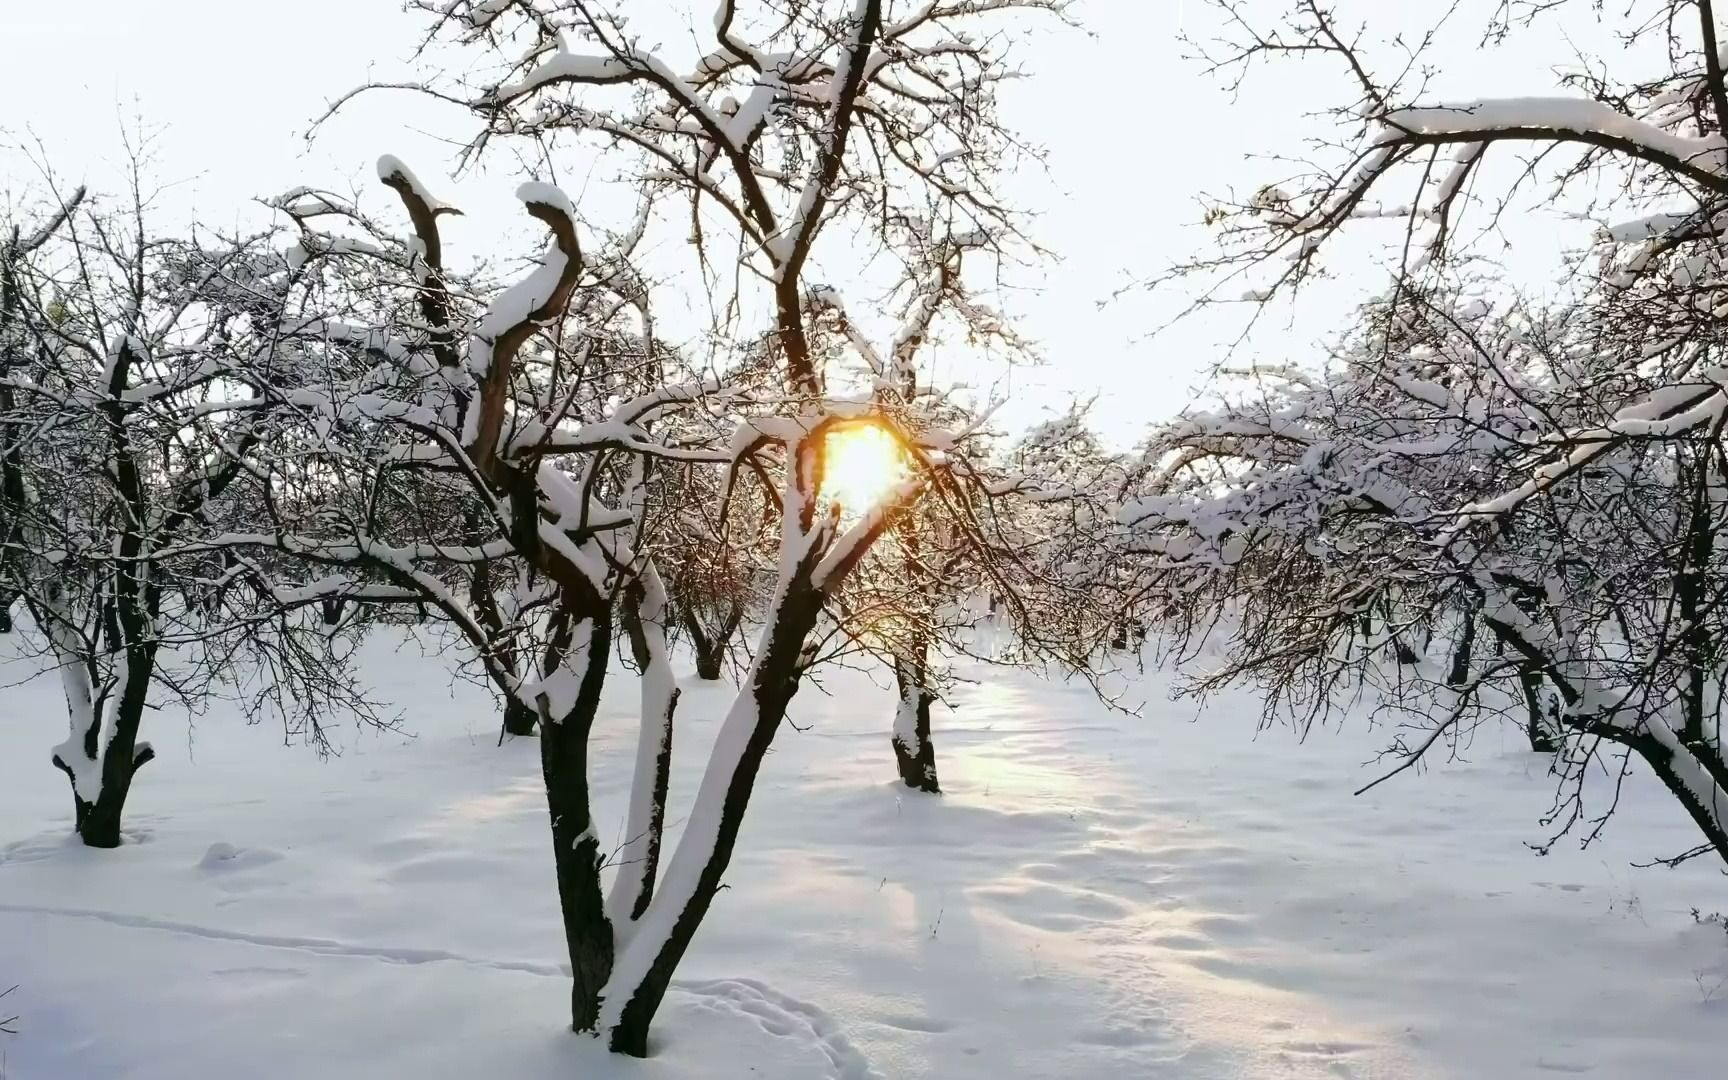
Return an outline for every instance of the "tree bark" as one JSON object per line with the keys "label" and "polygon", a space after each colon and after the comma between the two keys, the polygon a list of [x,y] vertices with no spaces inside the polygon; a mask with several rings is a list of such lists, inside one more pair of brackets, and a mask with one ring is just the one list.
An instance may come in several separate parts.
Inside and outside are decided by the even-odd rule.
{"label": "tree bark", "polygon": [[[129,649],[123,681],[114,691],[120,696],[113,703],[99,703],[86,698],[83,712],[89,718],[76,740],[70,739],[55,751],[51,762],[67,775],[72,787],[75,815],[73,825],[84,845],[95,848],[117,848],[122,843],[122,815],[136,771],[155,757],[149,744],[137,738],[153,668],[153,648]],[[91,765],[100,771],[100,790],[92,800],[79,790],[76,778],[79,771],[87,771]],[[103,709],[111,710],[113,717],[105,746]],[[87,770],[76,770],[66,756],[79,756]],[[82,663],[78,658],[62,659],[62,663]],[[75,692],[72,679],[67,685],[69,695]],[[69,708],[76,708],[69,697]]]}
{"label": "tree bark", "polygon": [[703,625],[691,605],[679,605],[678,618],[690,640],[695,658],[698,677],[705,681],[717,681],[721,678],[723,661],[730,641],[740,625],[742,618],[742,604],[734,602],[724,617],[711,634]]}
{"label": "tree bark", "polygon": [[1453,654],[1451,666],[1446,680],[1448,685],[1455,688],[1461,687],[1467,682],[1472,661],[1477,624],[1475,612],[1472,610],[1465,613],[1459,641]]}
{"label": "tree bark", "polygon": [[535,732],[538,717],[535,711],[512,696],[506,699],[502,721],[503,730],[511,736],[520,737],[532,736]]}
{"label": "tree bark", "polygon": [[[625,955],[630,962],[629,981],[611,988],[608,996],[623,1001],[608,1034],[611,1050],[638,1057],[646,1056],[648,1032],[676,968],[720,888],[764,757],[800,683],[802,650],[822,608],[824,596],[810,581],[813,565],[797,567],[772,610],[771,621],[748,680],[726,720],[683,837],[670,862],[654,904]],[[692,844],[693,829],[713,828],[712,844]],[[742,741],[732,752],[726,742],[736,736]],[[645,926],[659,916],[670,925]],[[711,827],[703,815],[714,814]]]}
{"label": "tree bark", "polygon": [[614,922],[640,919],[652,900],[661,852],[670,775],[673,719],[681,692],[674,682],[666,634],[667,603],[664,588],[651,562],[626,589],[622,625],[641,676],[640,726],[624,846],[619,854],[617,874],[609,901],[609,912]]}
{"label": "tree bark", "polygon": [[[1728,829],[1725,825],[1716,799],[1704,800],[1684,776],[1677,762],[1678,754],[1653,734],[1644,732],[1630,734],[1620,732],[1607,735],[1612,739],[1630,747],[1651,766],[1652,770],[1687,811],[1706,838],[1709,845],[1724,862],[1728,864]],[[1701,768],[1708,774],[1722,775],[1720,758],[1715,769],[1708,768],[1694,755],[1686,755],[1692,759],[1688,764]]]}
{"label": "tree bark", "polygon": [[[120,757],[111,753],[103,761],[104,782],[102,791],[93,802],[82,799],[74,783],[72,787],[75,812],[75,830],[85,846],[106,849],[119,848],[123,839],[121,829],[123,811],[132,778],[143,765],[154,759],[154,750],[147,743],[136,747],[132,753],[130,766],[119,768]],[[57,754],[52,762],[71,778],[72,771]],[[118,783],[108,778],[118,775]]]}
{"label": "tree bark", "polygon": [[721,664],[719,655],[715,652],[699,649],[696,653],[696,669],[698,677],[704,681],[719,681],[721,677]]}
{"label": "tree bark", "polygon": [[1520,670],[1518,678],[1525,700],[1527,713],[1526,731],[1531,750],[1538,753],[1555,753],[1557,748],[1547,727],[1542,700],[1542,678],[1537,673],[1527,670]]}
{"label": "tree bark", "polygon": [[899,698],[891,742],[900,779],[907,787],[933,794],[940,792],[931,735],[930,708],[936,698],[905,664],[896,663],[896,677],[899,688]]}
{"label": "tree bark", "polygon": [[[587,759],[589,738],[604,682],[611,641],[611,612],[600,609],[582,618],[588,634],[573,650],[569,646],[576,625],[567,625],[554,638],[559,642],[549,651],[548,669],[568,659],[581,665],[582,676],[573,706],[561,717],[552,717],[547,697],[541,696],[541,759],[551,830],[560,905],[572,975],[571,1024],[575,1032],[597,1031],[601,990],[610,976],[614,957],[614,934],[605,910],[601,886],[601,853],[592,822]],[[557,617],[573,624],[573,616],[563,613]]]}

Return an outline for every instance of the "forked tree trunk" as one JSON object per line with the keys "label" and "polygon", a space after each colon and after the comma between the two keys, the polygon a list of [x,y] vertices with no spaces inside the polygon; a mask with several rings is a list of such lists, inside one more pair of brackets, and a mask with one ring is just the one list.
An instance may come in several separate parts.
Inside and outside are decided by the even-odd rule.
{"label": "forked tree trunk", "polygon": [[[130,753],[130,765],[122,765],[124,757],[111,751],[101,762],[102,789],[94,801],[88,801],[80,794],[76,783],[72,784],[75,810],[75,829],[83,843],[89,847],[108,849],[120,847],[122,840],[122,817],[131,782],[138,769],[154,758],[154,752],[148,743],[139,743]],[[71,769],[57,754],[53,763],[72,777]]]}
{"label": "forked tree trunk", "polygon": [[574,1031],[597,1031],[601,991],[611,973],[614,957],[614,936],[601,891],[601,852],[592,821],[587,760],[590,733],[604,683],[611,642],[611,615],[607,609],[588,613],[578,624],[569,612],[556,616],[568,623],[553,637],[557,643],[547,659],[549,669],[563,660],[582,673],[573,705],[560,716],[552,715],[550,700],[541,695],[541,759],[550,823],[560,905],[572,975],[571,1022]]}
{"label": "forked tree trunk", "polygon": [[[891,742],[900,779],[908,787],[928,793],[940,792],[931,734],[930,709],[936,697],[926,686],[926,663],[916,660],[896,660],[895,667],[898,699]],[[925,645],[919,651],[928,652]]]}
{"label": "forked tree trunk", "polygon": [[720,889],[760,767],[800,682],[802,649],[822,609],[823,595],[810,581],[815,565],[794,567],[770,612],[770,619],[748,677],[726,717],[680,841],[669,862],[652,905],[636,925],[614,971],[602,1011],[612,1051],[645,1057],[649,1030],[675,970]]}
{"label": "forked tree trunk", "polygon": [[709,632],[690,605],[680,605],[678,613],[679,620],[691,642],[698,678],[707,681],[718,681],[721,677],[723,663],[729,643],[742,622],[742,604],[734,602],[723,619]]}
{"label": "forked tree trunk", "polygon": [[86,847],[115,848],[122,844],[122,816],[136,771],[155,757],[151,746],[137,738],[151,676],[154,651],[148,648],[131,649],[108,698],[99,702],[91,691],[90,669],[83,659],[56,648],[73,729],[67,740],[55,748],[51,763],[67,775],[73,793],[75,830]]}

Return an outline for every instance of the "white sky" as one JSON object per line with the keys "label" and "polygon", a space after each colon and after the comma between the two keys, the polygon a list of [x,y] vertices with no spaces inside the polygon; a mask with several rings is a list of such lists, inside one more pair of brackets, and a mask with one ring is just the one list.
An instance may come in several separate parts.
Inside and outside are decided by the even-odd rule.
{"label": "white sky", "polygon": [[[120,132],[134,114],[155,132],[151,176],[166,185],[158,206],[165,225],[195,219],[219,227],[263,219],[253,200],[303,183],[379,196],[373,164],[382,152],[403,157],[436,192],[468,213],[447,227],[446,250],[523,255],[539,243],[534,230],[518,227],[511,193],[518,177],[496,159],[487,170],[450,181],[455,145],[473,132],[463,111],[396,94],[360,99],[308,143],[303,136],[326,101],[364,81],[402,79],[425,22],[390,0],[63,0],[7,6],[8,62],[0,67],[0,142],[39,143],[63,180],[112,191],[119,187]],[[1110,440],[1127,445],[1152,421],[1185,406],[1241,327],[1247,312],[1236,308],[1149,339],[1172,307],[1135,292],[1099,308],[1120,285],[1208,247],[1208,233],[1199,226],[1202,192],[1250,191],[1283,175],[1279,164],[1249,157],[1299,149],[1298,136],[1319,130],[1306,116],[1344,85],[1340,71],[1321,64],[1260,77],[1235,101],[1187,59],[1178,32],[1212,16],[1201,0],[1085,0],[1074,8],[1092,36],[1050,25],[1014,53],[1033,75],[1009,89],[1003,115],[1031,142],[1048,150],[1050,172],[1017,175],[1010,190],[1040,213],[1034,236],[1063,258],[1003,303],[1044,350],[1046,367],[1015,372],[1005,422],[1018,427],[1075,397],[1099,395],[1093,418]],[[1437,96],[1554,92],[1553,77],[1527,50],[1495,57],[1457,51],[1458,69],[1437,75]],[[1333,287],[1276,316],[1255,342],[1309,357],[1311,343],[1338,326],[1348,291]],[[608,180],[573,161],[561,179],[591,218]],[[709,1],[698,0],[696,16],[666,14],[693,5],[631,3],[638,18],[706,26]],[[0,151],[0,189],[25,190],[41,180],[27,159]],[[1430,17],[1357,0],[1375,19]],[[1280,0],[1248,4],[1269,18],[1287,6]],[[1554,248],[1552,225],[1535,234]]]}

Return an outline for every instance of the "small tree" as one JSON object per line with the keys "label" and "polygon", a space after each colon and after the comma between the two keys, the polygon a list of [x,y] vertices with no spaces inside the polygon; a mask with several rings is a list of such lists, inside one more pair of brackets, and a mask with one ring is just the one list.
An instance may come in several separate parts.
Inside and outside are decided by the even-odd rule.
{"label": "small tree", "polygon": [[224,388],[253,378],[263,342],[280,329],[283,295],[260,288],[252,270],[265,238],[183,239],[151,235],[135,162],[130,206],[111,215],[78,190],[31,239],[9,243],[1,253],[0,337],[5,444],[0,449],[0,511],[6,547],[0,560],[9,588],[29,608],[65,690],[71,730],[52,758],[72,783],[77,833],[91,847],[117,847],[125,804],[135,773],[155,755],[138,733],[153,693],[173,694],[194,711],[206,699],[230,656],[244,646],[274,667],[266,696],[287,713],[290,698],[314,709],[326,702],[360,704],[327,656],[309,654],[267,586],[242,593],[223,591],[206,561],[184,549],[215,517],[261,436],[258,417],[231,418],[222,403]]}

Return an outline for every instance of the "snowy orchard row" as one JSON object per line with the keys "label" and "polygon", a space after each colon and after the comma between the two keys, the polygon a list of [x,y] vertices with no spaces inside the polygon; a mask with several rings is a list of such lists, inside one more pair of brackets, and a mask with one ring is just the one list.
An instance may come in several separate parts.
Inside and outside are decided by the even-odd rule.
{"label": "snowy orchard row", "polygon": [[[1703,842],[1689,851],[1657,853],[1669,862],[1711,852],[1728,861],[1728,758],[1720,728],[1728,588],[1728,455],[1724,451],[1725,213],[1728,201],[1728,86],[1713,3],[1642,0],[1603,20],[1616,55],[1560,71],[1561,96],[1425,101],[1429,50],[1596,29],[1581,3],[1489,4],[1413,36],[1386,12],[1355,28],[1328,4],[1301,0],[1280,20],[1222,2],[1224,35],[1202,49],[1218,70],[1240,80],[1257,66],[1324,61],[1344,82],[1311,172],[1213,212],[1223,249],[1175,271],[1208,301],[1248,283],[1251,303],[1266,304],[1317,277],[1344,237],[1399,227],[1383,246],[1391,271],[1356,323],[1318,364],[1248,363],[1240,391],[1160,428],[1147,444],[1148,485],[1124,511],[1163,578],[1163,609],[1190,643],[1208,634],[1220,611],[1232,616],[1228,659],[1199,688],[1246,678],[1267,689],[1270,712],[1288,706],[1309,722],[1366,688],[1402,724],[1389,749],[1395,773],[1460,743],[1483,720],[1509,713],[1523,720],[1533,748],[1554,753],[1560,791],[1549,823],[1589,842],[1607,822],[1631,757],[1651,768],[1697,825]],[[1551,206],[1594,223],[1577,252],[1556,252],[1569,278],[1555,296],[1528,300],[1488,248],[1501,217]],[[1592,804],[1584,795],[1593,775],[1609,790]]]}

